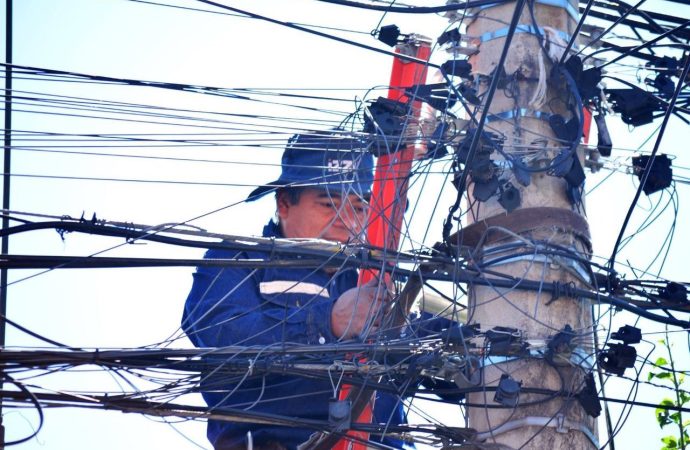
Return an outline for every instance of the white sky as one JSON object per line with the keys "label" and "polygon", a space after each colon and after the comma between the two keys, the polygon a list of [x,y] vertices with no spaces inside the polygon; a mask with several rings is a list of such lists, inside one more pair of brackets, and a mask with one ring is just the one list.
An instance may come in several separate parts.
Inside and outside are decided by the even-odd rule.
{"label": "white sky", "polygon": [[[16,0],[15,5],[14,64],[125,78],[232,88],[348,88],[344,91],[319,91],[315,95],[348,98],[353,102],[318,102],[319,107],[348,113],[355,110],[354,100],[384,95],[385,90],[369,95],[367,89],[388,84],[391,58],[256,20],[173,9],[122,0]],[[116,153],[225,160],[226,164],[58,154],[21,150],[12,152],[13,174],[223,183],[228,186],[53,179],[16,176],[12,178],[12,209],[47,214],[81,216],[148,224],[182,222],[243,200],[254,185],[276,179],[283,142],[276,142],[276,149],[246,147],[110,149]],[[10,286],[8,317],[48,337],[74,346],[123,348],[150,345],[176,334],[193,268],[58,270]],[[173,426],[135,415],[74,409],[45,410],[45,425],[37,438],[16,447],[22,450],[46,449],[207,448],[204,423],[184,423]],[[341,115],[311,112],[268,104],[142,87],[16,80],[14,90],[198,110],[286,117],[340,120]],[[306,0],[279,1],[257,0],[230,4],[283,20],[352,29],[367,33],[377,26],[381,14],[322,4]],[[636,186],[630,175],[619,173],[610,178],[587,198],[596,254],[607,257]],[[13,128],[66,133],[141,133],[219,131],[23,112],[39,108],[17,104]],[[87,255],[122,244],[122,240],[67,234],[64,241],[53,230],[16,236],[11,239],[10,254]],[[411,220],[410,233],[414,240],[430,243],[440,239],[440,224],[456,192],[438,174],[424,188],[422,206]],[[240,204],[191,223],[211,231],[238,234],[258,234],[273,211],[270,198],[249,206]],[[645,267],[664,242],[673,214],[668,210],[620,256],[634,266]],[[659,436],[652,409],[636,408],[616,443],[618,448],[654,448]],[[678,231],[662,275],[681,281],[688,279],[686,266],[688,213],[684,206],[688,185],[679,185]],[[117,390],[116,379],[105,373],[58,374],[36,382],[55,389]],[[383,24],[396,23],[404,33],[417,33],[436,38],[449,23],[443,17],[402,15],[384,18]],[[106,252],[108,256],[198,258],[202,251],[138,243]],[[36,413],[29,409],[5,411],[8,441],[26,436],[37,423]],[[688,133],[674,118],[661,150],[676,155],[675,166],[690,167],[690,160],[682,140]],[[630,131],[611,117],[615,146],[634,150],[654,131],[655,124]],[[629,230],[634,230],[659,197],[643,197]],[[36,341],[9,328],[7,345],[37,345]],[[342,34],[378,48],[386,47],[365,34]],[[676,342],[682,365],[688,366],[686,340]],[[630,387],[620,385],[607,395],[623,399]],[[215,116],[219,119],[253,124],[257,120]],[[34,272],[12,271],[11,280],[21,279]],[[641,397],[646,401],[659,401],[659,390]],[[592,187],[610,171],[587,178]],[[200,3],[178,0],[175,4],[204,8]],[[189,347],[187,339],[178,339],[170,347]],[[69,149],[104,152],[109,149],[73,147]],[[640,355],[651,350],[651,345],[638,345]],[[433,61],[442,63],[447,56],[439,51]],[[295,103],[295,99],[267,98],[282,103]],[[660,330],[644,321],[643,331]],[[426,240],[422,237],[430,217],[431,227]],[[614,328],[633,319],[625,315]],[[629,156],[630,152],[616,151],[613,156]],[[431,209],[439,196],[439,209]],[[301,128],[301,124],[276,123]],[[653,139],[643,148],[650,151]]]}

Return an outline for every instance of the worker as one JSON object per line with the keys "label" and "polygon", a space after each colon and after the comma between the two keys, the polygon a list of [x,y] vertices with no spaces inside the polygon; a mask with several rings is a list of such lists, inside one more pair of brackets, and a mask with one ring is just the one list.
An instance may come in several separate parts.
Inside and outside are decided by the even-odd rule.
{"label": "worker", "polygon": [[[281,345],[319,345],[364,338],[376,331],[386,304],[389,286],[376,280],[357,288],[358,272],[351,268],[325,269],[280,267],[271,268],[199,267],[194,275],[193,285],[185,304],[182,325],[190,339],[197,347],[210,348],[235,345],[259,348]],[[263,230],[263,237],[288,238],[318,238],[345,243],[360,242],[364,231],[373,176],[373,158],[358,140],[332,132],[295,135],[283,152],[280,179],[254,189],[247,200],[253,201],[274,191],[276,202],[276,220],[270,220]],[[204,398],[211,412],[222,412],[223,408],[303,419],[327,421],[329,400],[334,396],[332,382],[297,376],[256,373],[248,373],[232,378],[218,376],[220,371],[203,375],[201,384]],[[256,449],[263,450],[292,450],[311,436],[315,429],[251,423],[209,420],[207,435],[216,450]],[[398,397],[391,394],[377,393],[374,414],[377,423],[394,424],[407,423]],[[270,260],[269,253],[210,249],[205,258]],[[388,446],[401,447],[399,440],[383,439]]]}

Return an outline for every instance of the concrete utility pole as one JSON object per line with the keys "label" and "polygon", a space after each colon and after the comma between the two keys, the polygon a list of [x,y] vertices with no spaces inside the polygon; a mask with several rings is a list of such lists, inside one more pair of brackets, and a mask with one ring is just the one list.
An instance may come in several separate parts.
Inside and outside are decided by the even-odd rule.
{"label": "concrete utility pole", "polygon": [[[567,144],[557,140],[546,117],[556,113],[567,119],[574,115],[568,85],[551,77],[552,62],[542,49],[534,27],[535,20],[540,34],[549,34],[545,41],[553,49],[559,35],[566,41],[576,28],[578,4],[559,1],[533,2],[534,19],[530,14],[529,3],[519,0],[474,11],[467,30],[467,36],[474,37],[478,52],[470,58],[475,78],[479,77],[478,92],[486,94],[506,42],[517,7],[522,9],[502,68],[507,77],[500,81],[491,102],[484,130],[504,138],[503,148],[508,154],[521,156],[529,167],[547,167]],[[521,185],[510,168],[500,162],[504,158],[495,151],[490,155],[502,186],[487,201],[476,201],[475,188],[478,182],[470,167],[466,187],[470,201],[467,231],[482,231],[475,256],[477,263],[513,254],[524,255],[489,266],[485,269],[517,278],[583,286],[585,282],[572,261],[535,254],[534,242],[540,241],[567,247],[588,258],[591,251],[583,204],[567,199],[565,179],[542,172],[530,173],[528,186]],[[568,324],[575,335],[572,344],[580,348],[571,356],[569,351],[555,357],[556,365],[538,358],[489,357],[484,359],[483,386],[497,386],[502,375],[507,374],[526,388],[539,388],[557,391],[576,392],[582,390],[588,363],[579,361],[580,350],[592,358],[592,328],[591,305],[585,300],[541,292],[474,286],[470,291],[469,323],[479,323],[483,331],[498,326],[515,328],[531,343],[544,344]],[[520,392],[518,405],[533,404],[511,408],[495,408],[494,390],[468,395],[469,427],[476,429],[488,448],[539,449],[595,449],[596,431],[594,419],[587,415],[576,399]],[[501,192],[511,200],[507,181],[520,192],[520,206],[509,214],[498,200]],[[499,246],[514,243],[525,246],[491,253]],[[481,116],[485,102],[477,111],[477,119]]]}

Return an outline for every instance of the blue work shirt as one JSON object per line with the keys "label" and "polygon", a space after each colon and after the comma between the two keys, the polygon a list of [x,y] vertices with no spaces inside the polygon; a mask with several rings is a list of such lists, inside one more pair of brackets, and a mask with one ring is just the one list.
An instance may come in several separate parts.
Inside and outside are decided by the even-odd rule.
{"label": "blue work shirt", "polygon": [[[183,313],[182,326],[190,339],[197,347],[209,348],[235,345],[259,347],[284,343],[318,345],[337,341],[331,330],[331,308],[340,295],[357,284],[358,273],[353,269],[342,269],[333,275],[317,269],[289,268],[269,268],[263,269],[198,267]],[[218,376],[202,375],[201,387],[203,396],[211,411],[225,407],[305,419],[328,420],[328,403],[334,394],[330,381],[283,375],[244,375],[218,380]],[[208,420],[207,436],[217,450],[245,444],[246,435],[250,430],[255,445],[276,441],[291,450],[308,439],[315,430],[256,424]],[[377,423],[403,424],[407,420],[397,395],[377,392],[374,413]],[[269,259],[267,253],[211,249],[206,252],[205,259]],[[278,226],[272,221],[264,228],[263,237],[282,237]],[[384,438],[383,443],[402,449],[402,442]]]}

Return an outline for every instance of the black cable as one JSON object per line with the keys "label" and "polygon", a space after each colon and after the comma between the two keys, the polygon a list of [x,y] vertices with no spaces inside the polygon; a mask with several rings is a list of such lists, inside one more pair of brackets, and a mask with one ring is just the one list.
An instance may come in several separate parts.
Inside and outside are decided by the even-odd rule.
{"label": "black cable", "polygon": [[[364,49],[389,56],[435,68],[440,69],[440,66],[417,58],[408,56],[401,53],[396,53],[388,50],[382,49],[332,35],[307,28],[287,22],[282,21],[225,5],[209,0],[196,0],[196,1],[223,9],[230,10],[254,18],[308,33]],[[488,2],[495,3],[496,0],[480,0]]]}
{"label": "black cable", "polygon": [[[611,60],[604,63],[598,67],[601,69],[609,65],[617,62],[624,57],[628,56],[628,53],[637,52],[640,50],[651,47],[657,42],[665,38],[670,36],[674,33],[685,28],[690,25],[690,21],[687,21],[682,24],[644,43],[639,45]],[[681,76],[680,80],[685,80],[685,78]],[[683,85],[680,82],[679,85]]]}
{"label": "black cable", "polygon": [[566,59],[570,50],[579,36],[580,31],[594,3],[594,0],[588,0],[587,4],[574,31],[565,48],[558,64],[558,65],[562,65]]}
{"label": "black cable", "polygon": [[638,9],[646,0],[639,0],[639,2],[635,5],[626,10],[619,18],[604,31],[600,34],[599,34],[584,45],[582,47],[574,56],[578,56],[587,48],[598,42],[609,33],[629,15]]}
{"label": "black cable", "polygon": [[[155,6],[159,6],[196,12],[200,12],[233,17],[242,18],[247,18],[247,15],[238,14],[234,14],[195,8],[187,7],[143,0],[125,0],[127,1]],[[294,23],[297,25],[322,29],[367,35],[371,34],[364,31],[351,30],[347,29],[323,26],[303,23]]]}
{"label": "black cable", "polygon": [[15,380],[9,375],[7,373],[3,373],[4,380],[16,386],[30,401],[34,406],[39,417],[39,423],[38,425],[29,436],[12,441],[7,442],[3,442],[3,446],[10,446],[20,444],[29,441],[39,434],[44,424],[44,417],[42,407],[37,397],[31,392],[21,383]]}
{"label": "black cable", "polygon": [[71,349],[76,350],[77,348],[72,347],[54,340],[48,338],[30,330],[27,328],[11,320],[4,315],[0,315],[0,320],[29,335],[35,338],[55,346],[62,348]]}
{"label": "black cable", "polygon": [[[670,101],[658,133],[658,136],[643,173],[637,190],[633,200],[627,213],[619,233],[610,258],[609,259],[609,268],[613,270],[619,246],[623,237],[625,230],[649,176],[658,150],[667,125],[679,94],[683,87],[683,83],[679,82]],[[687,58],[685,64],[680,80],[685,80],[690,72],[690,58]]]}
{"label": "black cable", "polygon": [[498,5],[510,2],[507,0],[475,0],[458,3],[450,3],[445,5],[432,7],[421,7],[417,6],[409,7],[380,6],[367,4],[346,0],[316,0],[322,2],[363,9],[396,13],[405,13],[422,14],[437,13],[461,10],[479,7],[489,5]]}

